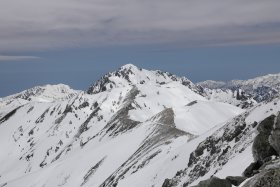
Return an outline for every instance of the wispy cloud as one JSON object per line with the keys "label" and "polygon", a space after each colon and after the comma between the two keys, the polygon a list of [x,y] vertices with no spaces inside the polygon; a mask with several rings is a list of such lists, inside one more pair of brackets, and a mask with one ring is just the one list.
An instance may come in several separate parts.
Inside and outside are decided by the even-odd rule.
{"label": "wispy cloud", "polygon": [[32,56],[14,56],[0,55],[0,62],[13,61],[22,61],[33,60],[40,59],[40,57]]}
{"label": "wispy cloud", "polygon": [[1,0],[0,23],[0,51],[19,50],[17,51],[47,49],[83,46],[88,45],[112,45],[135,44],[168,43],[182,43],[186,45],[219,45],[280,43],[280,0],[274,0],[200,0],[89,0],[59,0],[29,0],[21,1]]}

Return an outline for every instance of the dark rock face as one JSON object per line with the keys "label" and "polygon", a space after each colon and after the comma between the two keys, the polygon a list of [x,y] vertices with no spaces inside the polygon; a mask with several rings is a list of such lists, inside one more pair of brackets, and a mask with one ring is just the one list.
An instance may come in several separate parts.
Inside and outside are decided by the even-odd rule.
{"label": "dark rock face", "polygon": [[[253,143],[252,150],[253,156],[255,160],[255,162],[249,165],[243,173],[244,177],[251,177],[258,173],[259,168],[265,163],[271,160],[271,156],[278,155],[278,154],[275,150],[270,142],[272,138],[271,139],[271,134],[274,133],[273,130],[275,120],[276,116],[275,115],[271,115],[265,119],[258,125],[257,129],[259,133],[255,138]],[[277,139],[277,136],[275,136],[275,138],[271,141],[280,142],[274,140]]]}
{"label": "dark rock face", "polygon": [[263,86],[262,86],[255,89],[254,90],[254,99],[258,102],[266,101],[270,101],[274,98],[278,96],[278,91],[275,89],[271,87]]}
{"label": "dark rock face", "polygon": [[175,184],[173,184],[171,179],[165,179],[164,183],[163,183],[162,187],[171,187]]}
{"label": "dark rock face", "polygon": [[247,167],[243,173],[243,176],[247,177],[251,177],[255,174],[258,173],[258,169],[262,166],[262,162],[258,161],[253,163],[252,163]]}
{"label": "dark rock face", "polygon": [[270,135],[261,133],[257,135],[254,141],[252,149],[253,153],[253,158],[254,156],[255,161],[260,161],[264,162],[264,160],[268,157],[272,156],[273,155],[277,155],[277,153],[270,144],[269,141],[269,136]]}
{"label": "dark rock face", "polygon": [[6,121],[12,116],[14,115],[19,108],[22,108],[20,107],[22,106],[18,107],[10,112],[0,119],[0,124]]}
{"label": "dark rock face", "polygon": [[[206,166],[211,164],[210,163],[213,161],[217,159],[217,161],[222,161],[223,159],[228,153],[231,148],[230,146],[222,147],[221,148],[222,143],[226,142],[230,142],[233,141],[238,142],[242,136],[248,129],[246,131],[246,128],[250,128],[250,127],[246,125],[242,118],[237,118],[235,123],[234,128],[226,127],[228,128],[223,129],[224,131],[221,137],[218,137],[214,135],[206,138],[206,140],[200,143],[194,152],[191,153],[188,165],[190,167],[199,162],[200,158],[203,154],[205,152],[209,152],[209,154],[213,156],[213,160],[209,160],[207,163],[203,162]],[[206,173],[205,172],[201,172],[202,176]],[[221,165],[226,163],[220,163]],[[198,168],[194,169],[197,170]]]}
{"label": "dark rock face", "polygon": [[109,79],[109,75],[106,75],[104,76],[98,81],[90,87],[87,91],[88,94],[93,94],[106,91],[107,89],[107,87],[106,86],[110,84],[110,85],[114,84],[112,85],[116,84]]}
{"label": "dark rock face", "polygon": [[256,162],[251,164],[244,172],[243,175],[247,177],[253,177],[245,183],[244,187],[273,187],[280,186],[280,174],[279,161],[272,160],[272,155],[279,155],[280,139],[280,117],[278,112],[277,118],[275,115],[271,115],[260,123],[257,129],[259,131],[259,135],[255,138],[252,149],[254,158]]}
{"label": "dark rock face", "polygon": [[199,184],[194,187],[230,187],[232,186],[230,182],[228,180],[222,179],[215,177],[213,177],[209,179],[204,181],[199,182]]}
{"label": "dark rock face", "polygon": [[244,109],[249,108],[253,106],[254,106],[254,102],[251,100],[253,99],[251,94],[246,93],[245,91],[239,88],[232,88],[231,91],[236,94],[235,98],[240,101],[240,104],[236,105],[236,106],[241,108]]}
{"label": "dark rock face", "polygon": [[275,120],[274,126],[273,127],[273,131],[271,132],[271,136],[269,137],[269,141],[271,145],[275,150],[278,154],[279,156],[280,154],[280,112],[279,112]]}
{"label": "dark rock face", "polygon": [[272,115],[262,121],[258,126],[257,129],[259,133],[256,137],[253,144],[252,150],[255,161],[259,161],[264,162],[266,158],[274,155],[277,155],[277,153],[271,145],[269,141],[269,138],[272,132],[275,118],[275,115]]}
{"label": "dark rock face", "polygon": [[274,168],[266,170],[264,170],[245,183],[243,187],[279,187],[280,185],[280,169],[278,165],[278,168]]}
{"label": "dark rock face", "polygon": [[258,125],[257,129],[259,133],[266,134],[271,134],[272,129],[273,131],[273,126],[275,118],[275,115],[272,115],[270,116],[265,119]]}
{"label": "dark rock face", "polygon": [[231,184],[235,186],[239,186],[241,183],[247,179],[246,177],[238,176],[229,176],[225,178],[227,179],[226,180],[230,182]]}

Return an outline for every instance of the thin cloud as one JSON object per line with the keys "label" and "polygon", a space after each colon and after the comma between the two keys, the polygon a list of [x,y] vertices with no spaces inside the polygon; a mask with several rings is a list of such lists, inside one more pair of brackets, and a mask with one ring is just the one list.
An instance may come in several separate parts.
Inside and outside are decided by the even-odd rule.
{"label": "thin cloud", "polygon": [[212,45],[231,45],[262,44],[279,43],[280,33],[280,0],[211,0],[117,0],[119,1],[111,0],[59,0],[28,0],[14,2],[17,0],[1,0],[0,23],[0,51],[21,51],[77,47],[91,45],[95,46],[104,45],[120,45],[143,44],[166,43],[183,43],[190,46],[197,45],[207,46]]}
{"label": "thin cloud", "polygon": [[0,62],[15,61],[22,61],[33,60],[40,59],[40,57],[32,56],[14,56],[0,55]]}

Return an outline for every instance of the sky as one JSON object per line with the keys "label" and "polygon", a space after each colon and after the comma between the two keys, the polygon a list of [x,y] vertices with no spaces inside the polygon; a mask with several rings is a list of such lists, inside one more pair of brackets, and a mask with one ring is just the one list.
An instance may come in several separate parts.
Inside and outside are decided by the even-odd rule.
{"label": "sky", "polygon": [[147,69],[158,69],[170,72],[181,76],[185,76],[195,82],[211,79],[216,80],[246,79],[271,73],[280,73],[280,0],[274,0],[181,0],[59,0],[24,0],[0,0],[0,98],[38,85],[64,83],[69,85],[73,88],[84,90],[104,74],[128,63]]}

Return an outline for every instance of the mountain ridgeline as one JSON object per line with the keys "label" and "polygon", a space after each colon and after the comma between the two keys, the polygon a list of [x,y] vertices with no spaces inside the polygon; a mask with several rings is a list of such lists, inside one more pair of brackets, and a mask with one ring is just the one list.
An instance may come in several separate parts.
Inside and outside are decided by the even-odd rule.
{"label": "mountain ridgeline", "polygon": [[207,81],[196,84],[192,83],[189,79],[158,70],[152,71],[139,68],[131,64],[127,64],[115,71],[107,74],[93,84],[85,91],[74,90],[64,84],[54,85],[38,86],[10,96],[0,98],[0,187],[59,187],[162,187],[197,186],[201,187],[224,186],[279,186],[280,176],[279,146],[280,140],[280,99],[279,95],[280,87],[280,75],[269,75],[249,80],[225,82]]}

